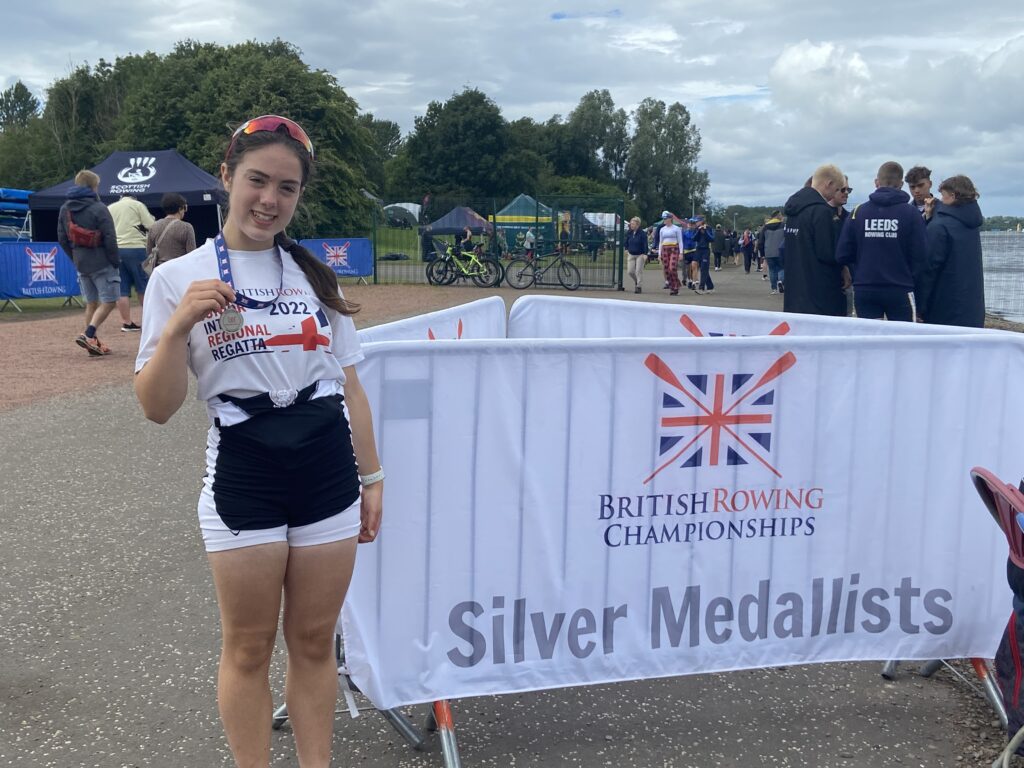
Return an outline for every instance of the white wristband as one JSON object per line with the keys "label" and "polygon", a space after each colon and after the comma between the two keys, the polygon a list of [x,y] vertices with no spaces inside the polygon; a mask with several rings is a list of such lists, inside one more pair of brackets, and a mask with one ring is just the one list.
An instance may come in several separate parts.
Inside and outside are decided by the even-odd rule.
{"label": "white wristband", "polygon": [[359,475],[359,481],[362,486],[368,486],[382,481],[385,477],[385,473],[382,467],[374,473],[372,473],[365,475]]}

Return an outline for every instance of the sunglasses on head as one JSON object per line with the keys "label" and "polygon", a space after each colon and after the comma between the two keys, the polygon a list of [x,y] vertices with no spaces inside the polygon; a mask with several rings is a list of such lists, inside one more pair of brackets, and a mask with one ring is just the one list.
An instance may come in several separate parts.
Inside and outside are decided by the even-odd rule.
{"label": "sunglasses on head", "polygon": [[242,134],[252,134],[258,132],[278,132],[283,129],[289,137],[302,144],[313,160],[314,152],[312,143],[305,131],[295,122],[287,118],[275,115],[264,115],[249,120],[242,124],[234,131],[226,154],[230,154],[232,148],[238,136]]}

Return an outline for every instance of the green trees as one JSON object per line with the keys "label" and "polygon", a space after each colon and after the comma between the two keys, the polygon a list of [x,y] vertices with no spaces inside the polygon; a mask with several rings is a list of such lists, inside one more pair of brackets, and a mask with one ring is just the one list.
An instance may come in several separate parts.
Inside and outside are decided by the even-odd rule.
{"label": "green trees", "polygon": [[638,106],[634,114],[635,130],[630,144],[625,173],[629,192],[648,220],[657,216],[660,208],[668,208],[679,215],[702,208],[705,201],[708,183],[707,173],[696,169],[696,162],[700,149],[700,135],[691,121],[689,113],[683,105],[675,103],[667,107],[662,101],[647,97]]}
{"label": "green trees", "polygon": [[615,105],[607,89],[587,92],[565,120],[556,115],[542,124],[526,117],[507,123],[496,105],[477,89],[466,89],[443,103],[432,102],[387,169],[386,197],[418,199],[427,193],[458,194],[468,197],[502,197],[521,192],[562,195],[625,196],[629,213],[638,213],[650,222],[666,206],[681,212],[705,205],[708,175],[696,167],[701,138],[685,106],[646,99],[631,116]]}
{"label": "green trees", "polygon": [[684,105],[645,99],[631,115],[615,105],[608,89],[587,92],[564,119],[556,114],[542,123],[526,117],[509,123],[493,100],[476,88],[467,88],[443,102],[432,101],[406,138],[397,123],[363,113],[329,73],[308,67],[295,47],[280,40],[226,46],[185,40],[164,56],[148,53],[77,66],[49,86],[43,108],[21,81],[0,94],[0,185],[41,189],[66,179],[79,169],[94,165],[114,150],[176,149],[207,172],[218,174],[231,129],[247,117],[268,113],[284,114],[304,124],[317,150],[317,177],[305,194],[290,234],[303,236],[358,231],[368,225],[372,200],[363,192],[393,200],[419,200],[425,195],[504,199],[518,193],[626,197],[628,210],[652,221],[664,206],[680,212],[704,205],[708,175],[696,168],[701,139]]}
{"label": "green trees", "polygon": [[[371,129],[357,119],[357,105],[327,72],[309,69],[294,46],[278,40],[268,43],[251,42],[227,47],[184,40],[165,56],[150,53],[119,58],[112,64],[101,60],[94,69],[84,64],[51,85],[43,113],[28,118],[17,132],[0,134],[0,177],[6,185],[39,189],[60,182],[81,168],[93,165],[115,149],[175,149],[208,172],[218,175],[232,127],[249,117],[267,113],[285,114],[305,125],[318,153],[316,177],[304,196],[290,234],[302,236],[356,231],[369,221],[369,200],[359,192],[367,186],[376,144]],[[0,120],[5,114],[0,96]]]}

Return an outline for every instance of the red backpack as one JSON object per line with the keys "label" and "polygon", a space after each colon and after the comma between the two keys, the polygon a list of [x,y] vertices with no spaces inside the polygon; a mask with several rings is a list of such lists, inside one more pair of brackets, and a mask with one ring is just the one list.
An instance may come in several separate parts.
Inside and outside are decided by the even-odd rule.
{"label": "red backpack", "polygon": [[78,225],[73,221],[70,210],[67,210],[67,223],[68,237],[72,244],[82,247],[95,248],[99,246],[103,238],[102,231],[85,228]]}

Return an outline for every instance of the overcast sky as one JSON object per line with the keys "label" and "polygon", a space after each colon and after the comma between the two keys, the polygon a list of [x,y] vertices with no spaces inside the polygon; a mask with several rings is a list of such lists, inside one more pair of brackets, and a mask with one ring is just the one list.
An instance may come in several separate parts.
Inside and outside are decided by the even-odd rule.
{"label": "overcast sky", "polygon": [[222,44],[279,37],[297,46],[310,66],[330,71],[363,110],[397,122],[406,133],[431,100],[444,100],[465,86],[478,87],[497,103],[508,120],[566,115],[588,90],[607,88],[618,106],[631,110],[644,96],[682,102],[692,112],[704,142],[698,165],[710,173],[712,199],[723,204],[781,204],[818,164],[835,161],[851,178],[851,204],[865,199],[881,161],[928,165],[935,181],[964,172],[976,182],[985,214],[1024,215],[1024,3],[1019,0],[862,0],[856,4],[820,0],[704,0],[607,3],[456,0],[255,0],[101,1],[44,0],[4,7],[9,35],[0,66],[0,84],[6,88],[20,78],[43,100],[46,86],[76,65],[149,50],[164,54],[183,37]]}

